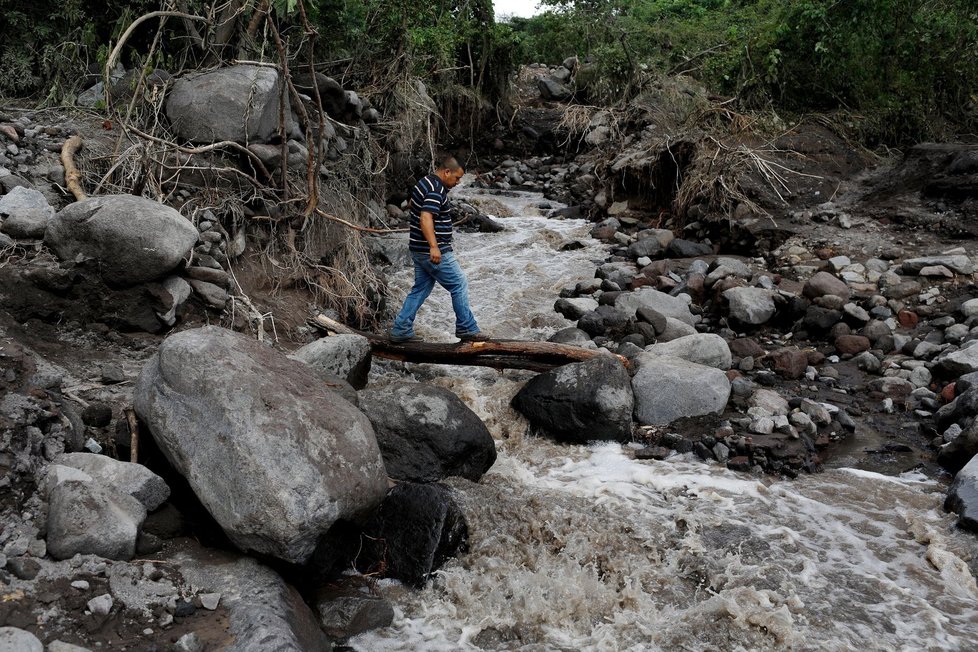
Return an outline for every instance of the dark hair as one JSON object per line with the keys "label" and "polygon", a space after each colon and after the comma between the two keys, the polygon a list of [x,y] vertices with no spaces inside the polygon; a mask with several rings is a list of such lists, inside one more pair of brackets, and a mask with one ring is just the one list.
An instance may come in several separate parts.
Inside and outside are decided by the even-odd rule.
{"label": "dark hair", "polygon": [[449,154],[444,154],[438,158],[438,163],[436,170],[446,169],[444,170],[454,171],[459,169],[462,167],[455,158],[455,157]]}

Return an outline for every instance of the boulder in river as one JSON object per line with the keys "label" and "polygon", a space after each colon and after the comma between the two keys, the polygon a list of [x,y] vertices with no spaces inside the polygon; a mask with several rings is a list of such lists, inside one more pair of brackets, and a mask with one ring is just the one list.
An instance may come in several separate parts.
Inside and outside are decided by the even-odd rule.
{"label": "boulder in river", "polygon": [[646,355],[653,356],[666,356],[680,358],[699,364],[725,370],[730,368],[732,363],[732,355],[728,344],[720,335],[709,333],[695,333],[646,347]]}
{"label": "boulder in river", "polygon": [[959,525],[964,528],[978,533],[978,455],[976,455],[958,472],[949,490],[945,503],[945,509],[959,515]]}
{"label": "boulder in river", "polygon": [[14,188],[0,199],[0,231],[16,238],[25,239],[42,238],[48,223],[55,213],[45,197],[39,191],[25,187],[19,186]]}
{"label": "boulder in river", "polygon": [[635,399],[634,416],[639,423],[650,425],[664,425],[683,417],[699,416],[720,412],[725,408],[732,387],[725,373],[718,369],[690,362],[680,358],[652,356],[643,353],[637,371],[631,381]]}
{"label": "boulder in river", "polygon": [[468,527],[464,516],[448,488],[438,484],[400,483],[391,489],[383,503],[364,528],[364,548],[356,562],[362,572],[374,571],[418,587],[423,586],[428,576],[448,559],[464,549],[467,543]]}
{"label": "boulder in river", "polygon": [[341,334],[321,338],[302,347],[289,356],[327,374],[338,376],[345,379],[356,389],[362,389],[366,386],[372,358],[369,340],[363,336],[351,334]]}
{"label": "boulder in river", "polygon": [[200,500],[237,546],[298,564],[310,560],[321,537],[338,521],[360,520],[381,502],[387,487],[387,476],[370,420],[337,393],[327,389],[311,370],[259,342],[222,328],[212,326],[180,332],[167,338],[141,371],[134,393],[134,407],[169,461],[185,477]]}
{"label": "boulder in river", "polygon": [[75,261],[79,259],[94,259],[102,279],[111,286],[130,286],[161,277],[178,266],[197,242],[198,232],[190,222],[174,209],[148,199],[131,195],[111,195],[92,198],[70,204],[50,221],[44,236],[45,242],[62,261]]}
{"label": "boulder in river", "polygon": [[567,364],[532,378],[512,399],[512,406],[525,416],[533,427],[561,442],[580,444],[597,440],[629,441],[631,437],[631,425],[634,400],[627,371],[618,359],[612,356],[599,356],[583,362]]}
{"label": "boulder in river", "polygon": [[358,393],[359,406],[372,422],[389,477],[399,480],[418,482],[432,482],[451,476],[460,476],[476,482],[497,460],[494,440],[482,420],[453,393],[447,389],[416,383],[400,382],[378,388],[365,390]]}

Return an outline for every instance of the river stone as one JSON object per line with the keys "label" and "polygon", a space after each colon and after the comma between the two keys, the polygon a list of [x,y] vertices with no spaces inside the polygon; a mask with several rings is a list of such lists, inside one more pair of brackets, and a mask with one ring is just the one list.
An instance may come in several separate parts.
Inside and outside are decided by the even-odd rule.
{"label": "river stone", "polygon": [[972,346],[967,348],[963,348],[943,356],[936,361],[938,373],[951,378],[956,378],[962,375],[978,371],[978,346]]}
{"label": "river stone", "polygon": [[751,396],[749,402],[749,406],[760,408],[769,415],[786,415],[790,412],[789,402],[775,391],[761,388],[756,390]]}
{"label": "river stone", "polygon": [[844,299],[848,299],[850,295],[850,291],[845,282],[828,272],[821,271],[815,274],[806,282],[803,288],[803,295],[810,298],[815,298],[827,295],[831,295],[840,297]]}
{"label": "river stone", "polygon": [[612,356],[599,356],[583,362],[567,364],[532,378],[512,399],[512,406],[527,418],[532,427],[561,442],[580,444],[596,440],[630,441],[634,402],[628,373],[620,361]]}
{"label": "river stone", "polygon": [[339,585],[332,583],[319,589],[312,602],[324,632],[334,639],[345,639],[363,632],[388,626],[393,622],[394,614],[393,606],[389,601],[378,595],[365,583],[359,586]]}
{"label": "river stone", "polygon": [[598,301],[589,297],[581,297],[579,298],[561,298],[557,300],[554,306],[555,311],[570,320],[579,320],[584,314],[598,309]]}
{"label": "river stone", "polygon": [[660,343],[669,342],[681,338],[697,334],[695,327],[679,319],[671,317],[666,317],[666,327],[662,332],[658,334],[656,339]]}
{"label": "river stone", "polygon": [[766,323],[776,312],[772,291],[763,288],[745,287],[729,288],[723,292],[723,296],[729,303],[729,311],[730,317],[743,324],[758,325]]}
{"label": "river stone", "polygon": [[960,307],[960,311],[964,316],[966,318],[974,316],[978,316],[978,298],[974,298],[963,302]]}
{"label": "river stone", "polygon": [[689,308],[689,303],[684,299],[670,295],[648,287],[643,287],[633,292],[623,293],[617,297],[614,303],[615,307],[630,315],[635,315],[639,308],[647,307],[667,317],[671,317],[691,326],[695,324],[695,320]]}
{"label": "river stone", "polygon": [[80,646],[64,642],[59,640],[56,640],[48,644],[47,652],[91,652],[90,648]]}
{"label": "river stone", "polygon": [[569,99],[572,95],[572,90],[566,85],[551,77],[547,77],[538,79],[538,86],[541,96],[544,100],[561,101]]}
{"label": "river stone", "polygon": [[19,239],[34,239],[43,237],[48,224],[55,212],[42,193],[34,189],[18,186],[0,198],[0,231]]}
{"label": "river stone", "polygon": [[[264,142],[279,133],[279,118],[282,95],[280,78],[276,69],[271,67],[248,65],[237,65],[194,75],[188,75],[177,80],[167,98],[165,109],[175,135],[182,140],[200,143],[231,141],[242,143]],[[292,132],[291,111],[286,96],[284,111],[287,133]]]}
{"label": "river stone", "polygon": [[907,260],[902,263],[901,268],[905,273],[920,273],[924,268],[929,267],[943,266],[958,274],[969,275],[974,272],[974,266],[970,259],[967,255],[952,255],[950,256],[937,256],[916,258]]}
{"label": "river stone", "polygon": [[204,302],[208,307],[219,310],[223,310],[229,298],[229,294],[223,287],[204,281],[191,278],[187,281],[193,290]]}
{"label": "river stone", "polygon": [[978,455],[975,455],[956,475],[950,488],[944,504],[944,508],[959,515],[958,525],[967,530],[978,532]]}
{"label": "river stone", "polygon": [[290,358],[304,363],[322,372],[344,378],[356,389],[363,389],[367,384],[368,375],[371,367],[372,351],[369,341],[363,336],[351,334],[342,334],[321,338],[300,348],[291,354]]}
{"label": "river stone", "polygon": [[379,570],[381,576],[397,579],[417,587],[422,587],[430,574],[462,549],[467,542],[468,528],[465,518],[448,488],[439,484],[419,484],[404,482],[392,488],[380,507],[364,528],[363,549],[357,559],[357,565],[362,571]]}
{"label": "river stone", "polygon": [[978,420],[975,420],[971,425],[948,443],[943,445],[938,451],[937,460],[940,465],[953,474],[959,471],[978,455]]}
{"label": "river stone", "polygon": [[635,402],[634,416],[639,423],[649,425],[664,425],[682,417],[698,416],[721,412],[725,407],[730,394],[730,382],[723,371],[677,358],[650,356],[644,353],[642,363],[632,380]]}
{"label": "river stone", "polygon": [[358,395],[360,407],[372,422],[389,477],[394,479],[417,482],[433,482],[451,476],[459,476],[477,482],[496,460],[495,443],[485,424],[451,390],[412,382],[397,382],[383,387],[361,391]]}
{"label": "river stone", "polygon": [[163,479],[141,464],[119,461],[103,455],[88,453],[70,453],[57,456],[55,462],[81,471],[93,479],[122,493],[128,494],[141,502],[148,511],[153,511],[169,498],[170,490]]}
{"label": "river stone", "polygon": [[30,632],[14,627],[0,627],[0,652],[44,652],[44,646],[40,640]]}
{"label": "river stone", "polygon": [[94,482],[68,480],[55,486],[50,493],[47,540],[47,550],[55,559],[67,559],[77,554],[92,554],[111,559],[128,560],[134,556],[138,533],[146,516],[146,509],[139,501],[128,495]]}
{"label": "river stone", "polygon": [[309,368],[248,337],[214,326],[180,332],[167,338],[140,373],[134,392],[134,407],[168,460],[188,481],[195,494],[237,546],[294,563],[308,562],[321,538],[337,521],[361,519],[382,500],[388,481],[375,435],[368,419],[340,395],[326,388]]}
{"label": "river stone", "polygon": [[730,368],[732,363],[732,354],[726,341],[720,336],[716,334],[696,333],[646,347],[645,351],[649,354],[655,356],[666,356],[680,358],[703,365],[725,370]]}
{"label": "river stone", "polygon": [[91,198],[71,204],[61,211],[49,222],[44,238],[61,260],[75,260],[79,256],[94,259],[104,281],[113,286],[131,286],[160,277],[175,268],[192,249],[198,238],[198,232],[190,222],[174,209],[144,198],[131,195],[115,195]]}

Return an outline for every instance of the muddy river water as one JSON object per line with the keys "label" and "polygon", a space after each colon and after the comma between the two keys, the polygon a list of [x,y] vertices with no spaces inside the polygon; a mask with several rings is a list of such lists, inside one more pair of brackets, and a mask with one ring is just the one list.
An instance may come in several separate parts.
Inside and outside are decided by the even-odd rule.
{"label": "muddy river water", "polygon": [[[479,483],[449,480],[470,525],[470,551],[445,565],[421,592],[384,580],[380,589],[397,606],[393,626],[356,637],[349,643],[355,650],[961,650],[978,648],[978,538],[954,529],[954,518],[943,513],[944,486],[920,473],[889,476],[845,467],[789,480],[738,473],[679,454],[664,461],[635,461],[620,444],[562,445],[526,434],[526,422],[507,405],[530,372],[388,363],[375,367],[373,382],[407,378],[450,388],[485,421],[497,442],[499,459]],[[515,217],[500,218],[508,230],[495,234],[456,233],[456,253],[469,277],[473,309],[483,329],[500,338],[541,339],[570,324],[552,309],[560,288],[591,276],[606,252],[603,245],[588,238],[588,223],[543,218],[538,194],[498,198]],[[447,293],[438,288],[419,314],[416,331],[430,341],[452,341],[453,318]],[[406,267],[396,278],[402,294],[409,289],[411,274]],[[477,191],[460,189],[457,193],[477,201]],[[562,251],[574,239],[585,246]]]}

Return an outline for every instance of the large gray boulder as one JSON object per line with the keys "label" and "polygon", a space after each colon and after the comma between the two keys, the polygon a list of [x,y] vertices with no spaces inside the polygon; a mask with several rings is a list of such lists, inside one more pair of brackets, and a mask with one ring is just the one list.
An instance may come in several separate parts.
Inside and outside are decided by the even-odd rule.
{"label": "large gray boulder", "polygon": [[951,378],[956,378],[959,376],[978,371],[978,345],[974,345],[959,349],[937,359],[937,369],[938,373]]}
{"label": "large gray boulder", "polygon": [[557,101],[564,101],[569,99],[574,94],[571,88],[554,77],[547,77],[538,79],[538,86],[541,96],[544,100]]}
{"label": "large gray boulder", "polygon": [[959,525],[966,529],[978,532],[978,455],[976,455],[957,473],[947,495],[944,506],[947,511],[959,514]]}
{"label": "large gray boulder", "polygon": [[44,646],[38,638],[28,631],[14,627],[0,627],[0,652],[44,652]]}
{"label": "large gray boulder", "polygon": [[92,198],[71,204],[61,211],[49,222],[44,238],[46,243],[61,260],[94,259],[104,282],[114,286],[130,286],[161,277],[177,267],[197,242],[198,232],[189,221],[172,208],[147,199],[130,195],[116,195]]}
{"label": "large gray boulder", "polygon": [[88,475],[94,480],[137,499],[150,511],[155,510],[169,497],[170,491],[164,480],[143,465],[116,460],[104,455],[80,452],[60,455],[55,460],[56,464],[76,469]]}
{"label": "large gray boulder", "polygon": [[598,440],[630,441],[632,416],[634,401],[627,371],[618,359],[612,356],[599,356],[583,362],[567,364],[532,378],[512,399],[512,406],[525,416],[533,428],[561,442],[580,444]]}
{"label": "large gray boulder", "polygon": [[366,417],[338,394],[327,389],[311,370],[249,337],[211,326],[182,332],[167,338],[142,370],[133,393],[135,409],[172,465],[186,478],[199,499],[238,547],[295,563],[306,563],[314,553],[319,539],[338,521],[358,520],[381,502],[387,487],[387,477],[374,432]]}
{"label": "large gray boulder", "polygon": [[649,425],[664,425],[683,417],[690,417],[722,412],[730,396],[730,383],[724,371],[676,358],[643,355],[638,370],[632,378],[632,386],[635,398],[634,416],[639,423]]}
{"label": "large gray boulder", "polygon": [[635,314],[638,309],[644,307],[649,308],[667,317],[671,317],[691,326],[695,324],[695,320],[689,308],[689,303],[682,298],[673,296],[648,287],[642,287],[635,291],[623,293],[615,299],[615,307],[631,315]]}
{"label": "large gray boulder", "polygon": [[342,377],[356,389],[362,389],[366,386],[372,358],[370,341],[362,335],[342,334],[319,339],[302,347],[288,357],[304,363],[325,374]]}
{"label": "large gray boulder", "polygon": [[728,344],[722,337],[716,334],[696,333],[646,347],[646,353],[641,356],[666,356],[683,359],[692,362],[724,370],[729,369],[732,363],[732,355]]}
{"label": "large gray boulder", "polygon": [[746,287],[729,288],[723,292],[723,297],[728,300],[730,317],[741,324],[750,325],[760,325],[766,323],[775,313],[776,309],[773,298],[773,292],[764,288]]}
{"label": "large gray boulder", "polygon": [[43,194],[36,190],[21,186],[17,186],[0,198],[0,221],[2,221],[1,231],[15,238],[24,239],[43,238],[48,223],[55,213]]}
{"label": "large gray boulder", "polygon": [[[188,75],[177,80],[166,101],[166,112],[176,136],[181,139],[197,143],[209,143],[223,141],[233,141],[241,143],[264,142],[279,133],[279,118],[282,94],[279,74],[274,68],[250,65],[237,65],[196,75]],[[284,111],[287,135],[292,131],[291,110],[286,96]]]}
{"label": "large gray boulder", "polygon": [[134,556],[137,537],[146,516],[146,508],[135,498],[94,482],[67,480],[56,485],[50,492],[47,540],[47,550],[55,559],[66,559],[78,554],[93,554],[110,559],[127,560]]}
{"label": "large gray boulder", "polygon": [[496,461],[496,452],[493,438],[480,418],[453,393],[447,389],[409,382],[398,382],[383,387],[359,391],[359,405],[373,425],[389,477],[399,480],[418,482],[434,482],[450,476],[460,476],[476,482]]}

